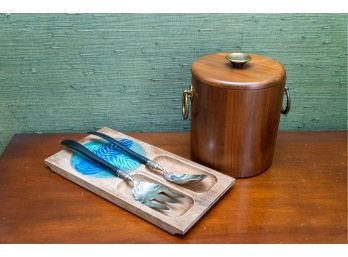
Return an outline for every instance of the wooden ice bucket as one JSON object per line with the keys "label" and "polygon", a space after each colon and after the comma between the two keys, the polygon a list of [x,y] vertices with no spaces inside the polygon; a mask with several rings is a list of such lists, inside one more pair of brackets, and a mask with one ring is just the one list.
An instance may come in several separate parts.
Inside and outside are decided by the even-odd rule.
{"label": "wooden ice bucket", "polygon": [[[189,113],[188,104],[191,99],[191,159],[236,178],[250,177],[261,173],[271,167],[281,112],[285,114],[289,112],[290,106],[290,100],[289,89],[285,87],[286,79],[286,73],[284,67],[279,63],[266,57],[253,54],[231,53],[217,53],[201,57],[192,64],[192,85],[190,89],[184,91],[182,101],[183,118],[187,119]],[[281,107],[284,93],[286,94],[286,108]]]}

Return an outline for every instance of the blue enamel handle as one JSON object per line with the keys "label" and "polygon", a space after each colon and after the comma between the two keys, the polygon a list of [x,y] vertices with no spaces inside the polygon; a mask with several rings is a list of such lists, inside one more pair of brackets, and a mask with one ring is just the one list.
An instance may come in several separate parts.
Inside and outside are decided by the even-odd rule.
{"label": "blue enamel handle", "polygon": [[64,140],[60,143],[63,145],[74,150],[79,153],[83,155],[89,159],[101,165],[109,170],[115,175],[122,177],[123,176],[119,173],[123,173],[121,170],[114,166],[97,155],[79,143],[73,140]]}

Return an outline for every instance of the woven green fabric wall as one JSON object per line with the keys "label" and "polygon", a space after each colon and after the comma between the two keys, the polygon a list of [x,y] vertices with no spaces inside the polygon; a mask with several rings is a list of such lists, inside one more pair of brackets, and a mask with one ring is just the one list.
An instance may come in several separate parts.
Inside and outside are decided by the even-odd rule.
{"label": "woven green fabric wall", "polygon": [[190,65],[196,59],[205,54],[223,51],[236,51],[251,52],[269,56],[283,63],[287,70],[287,84],[291,89],[293,104],[290,114],[281,119],[281,130],[347,130],[347,14],[341,14],[0,14],[0,153],[13,133],[33,132],[85,131],[107,126],[122,131],[180,131],[189,129],[189,122],[181,119],[181,93],[190,85]]}

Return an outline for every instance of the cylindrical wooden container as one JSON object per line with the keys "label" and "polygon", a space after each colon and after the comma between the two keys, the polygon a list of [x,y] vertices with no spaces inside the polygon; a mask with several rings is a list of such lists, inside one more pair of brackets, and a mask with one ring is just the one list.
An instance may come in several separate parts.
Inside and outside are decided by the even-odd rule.
{"label": "cylindrical wooden container", "polygon": [[[188,115],[188,103],[190,98],[192,107],[191,114],[191,158],[196,161],[236,178],[250,177],[261,173],[271,166],[281,112],[285,114],[290,110],[290,96],[288,90],[285,86],[286,74],[284,67],[279,63],[266,57],[257,55],[217,53],[201,57],[192,64],[192,86],[190,90],[185,90],[183,96],[183,114],[184,120]],[[287,107],[282,111],[282,102],[284,91],[287,97]]]}

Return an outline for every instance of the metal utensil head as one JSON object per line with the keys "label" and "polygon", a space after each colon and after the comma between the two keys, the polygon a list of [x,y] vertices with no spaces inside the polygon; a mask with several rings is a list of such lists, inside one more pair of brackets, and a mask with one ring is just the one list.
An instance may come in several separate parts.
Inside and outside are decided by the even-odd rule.
{"label": "metal utensil head", "polygon": [[167,203],[175,203],[177,202],[176,198],[184,197],[182,195],[177,193],[162,185],[145,181],[133,180],[133,188],[132,192],[133,192],[134,199],[151,208],[157,209],[170,210],[166,204]]}
{"label": "metal utensil head", "polygon": [[173,172],[163,171],[163,175],[166,180],[176,184],[184,184],[194,182],[198,182],[203,180],[203,179],[207,177],[207,175],[201,174],[185,174],[179,175]]}
{"label": "metal utensil head", "polygon": [[150,160],[149,160],[146,165],[150,168],[161,172],[163,177],[168,181],[177,184],[184,184],[192,182],[197,182],[203,180],[208,175],[200,174],[180,174],[180,175],[173,172],[170,172],[166,170],[158,163],[154,161]]}

